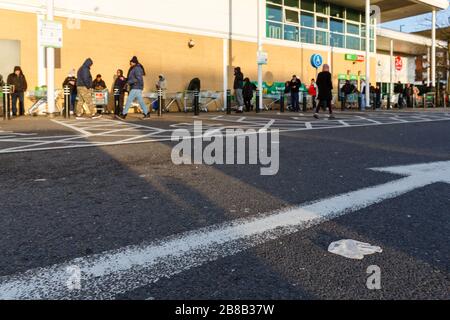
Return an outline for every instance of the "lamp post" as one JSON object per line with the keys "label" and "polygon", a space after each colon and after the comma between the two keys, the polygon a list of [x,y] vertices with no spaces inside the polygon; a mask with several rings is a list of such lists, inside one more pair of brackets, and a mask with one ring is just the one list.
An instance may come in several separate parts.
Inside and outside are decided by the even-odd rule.
{"label": "lamp post", "polygon": [[[257,42],[258,50],[257,54],[258,58],[263,49],[262,44],[262,29],[263,29],[261,25],[264,20],[262,17],[263,12],[264,12],[261,7],[262,0],[256,0],[257,2],[257,22],[258,26],[257,30],[258,30]],[[260,109],[263,105],[263,73],[262,75],[263,70],[262,69],[263,65],[262,64],[258,62],[258,80],[259,102],[258,106],[255,107]],[[259,111],[258,109],[257,112]]]}
{"label": "lamp post", "polygon": [[[47,57],[47,98],[48,114],[52,117],[55,113],[55,80],[54,82],[55,63],[54,59],[55,55],[55,50],[51,47],[46,47]],[[54,0],[47,0],[47,21],[53,21],[54,17]]]}

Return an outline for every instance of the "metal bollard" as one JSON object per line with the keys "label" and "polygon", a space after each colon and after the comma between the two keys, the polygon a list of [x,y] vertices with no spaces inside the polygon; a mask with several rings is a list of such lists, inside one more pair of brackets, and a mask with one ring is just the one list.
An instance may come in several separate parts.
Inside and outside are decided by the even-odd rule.
{"label": "metal bollard", "polygon": [[162,112],[163,106],[162,107],[163,97],[163,91],[160,87],[160,89],[158,89],[158,116],[160,117],[162,116]]}
{"label": "metal bollard", "polygon": [[229,116],[230,115],[232,111],[231,106],[231,90],[228,89],[226,92],[226,104],[227,102],[226,112]]}
{"label": "metal bollard", "polygon": [[10,118],[10,107],[11,99],[10,97],[11,89],[9,85],[4,85],[2,89],[3,95],[3,119],[5,120],[9,120]]}
{"label": "metal bollard", "polygon": [[120,103],[120,90],[117,88],[115,88],[114,91],[114,108],[115,114],[119,115],[121,113],[119,109]]}
{"label": "metal bollard", "polygon": [[256,113],[260,113],[260,93],[258,89],[256,91]]}
{"label": "metal bollard", "polygon": [[307,112],[307,95],[304,93],[302,94],[303,98],[303,112]]}
{"label": "metal bollard", "polygon": [[283,113],[285,112],[285,97],[284,93],[281,93],[280,96],[280,112]]}
{"label": "metal bollard", "polygon": [[66,118],[70,118],[70,100],[71,90],[69,86],[65,86],[64,89],[64,115],[62,115]]}
{"label": "metal bollard", "polygon": [[196,90],[194,93],[194,114],[195,116],[199,116],[200,111],[199,110],[199,91]]}

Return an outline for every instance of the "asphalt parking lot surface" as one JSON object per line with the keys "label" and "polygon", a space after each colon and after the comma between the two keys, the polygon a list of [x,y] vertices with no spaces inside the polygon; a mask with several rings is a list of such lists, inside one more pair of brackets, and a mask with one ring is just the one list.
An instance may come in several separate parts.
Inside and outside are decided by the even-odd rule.
{"label": "asphalt parking lot surface", "polygon": [[[26,118],[0,122],[0,298],[171,299],[450,299],[450,111],[435,112],[402,112],[338,113],[336,119],[313,120],[311,114],[271,113],[232,115],[202,113],[197,119],[188,114],[167,114],[144,121],[132,116],[126,123],[106,116],[97,120]],[[210,130],[212,136],[219,136],[228,129],[279,131],[279,169],[276,175],[261,176],[261,165],[174,165],[170,155],[177,142],[171,141],[175,130],[184,129],[195,135],[194,121],[202,121],[201,137]],[[327,252],[330,243],[343,239],[352,239],[380,247],[384,250],[358,261]],[[377,266],[381,273],[381,288],[374,290],[367,288],[368,269]],[[79,271],[81,276],[80,288],[69,288],[64,285]],[[339,195],[346,195],[346,203],[339,202]],[[390,167],[383,171],[371,169]]]}

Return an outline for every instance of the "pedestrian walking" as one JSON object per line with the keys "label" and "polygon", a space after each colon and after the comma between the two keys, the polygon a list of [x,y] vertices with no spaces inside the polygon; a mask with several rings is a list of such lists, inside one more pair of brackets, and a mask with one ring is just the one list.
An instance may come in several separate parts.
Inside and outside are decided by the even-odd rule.
{"label": "pedestrian walking", "polygon": [[[24,94],[27,89],[27,81],[25,76],[20,66],[16,66],[13,73],[10,74],[7,79],[7,84],[11,86],[12,100],[12,110],[13,116],[17,116],[18,113],[21,117],[25,114],[24,103]],[[19,102],[19,110],[17,110],[17,102]]]}
{"label": "pedestrian walking", "polygon": [[242,72],[240,67],[236,67],[234,71],[234,76],[235,76],[233,88],[235,92],[235,96],[237,104],[237,113],[242,113],[244,108],[243,86],[244,84],[244,76]]}
{"label": "pedestrian walking", "polygon": [[298,112],[300,111],[299,94],[300,89],[302,84],[300,80],[301,79],[298,79],[296,75],[293,75],[292,79],[291,79],[289,87],[290,87],[291,99],[291,107],[294,112]]}
{"label": "pedestrian walking", "polygon": [[144,87],[144,81],[143,77],[146,75],[144,67],[140,64],[138,59],[135,55],[130,61],[130,67],[129,75],[126,83],[130,86],[130,90],[125,107],[121,115],[116,117],[124,121],[126,119],[129,109],[134,100],[137,100],[144,114],[144,119],[150,119],[150,113],[144,101],[142,96],[142,92]]}
{"label": "pedestrian walking", "polygon": [[118,115],[122,114],[125,98],[126,88],[126,84],[127,82],[125,76],[124,78],[123,70],[119,69],[118,69],[116,73],[116,78],[114,84],[114,99],[115,105],[114,114],[118,116]]}
{"label": "pedestrian walking", "polygon": [[330,119],[334,119],[332,107],[332,89],[333,91],[332,76],[329,71],[330,69],[328,64],[324,64],[323,71],[318,74],[317,81],[316,83],[318,88],[318,97],[319,103],[316,108],[314,116],[317,119],[319,119],[319,112],[321,107],[324,108],[328,107],[330,116],[329,115]]}
{"label": "pedestrian walking", "polygon": [[84,114],[92,119],[96,119],[102,116],[97,114],[97,110],[93,103],[92,92],[93,94],[92,87],[93,82],[91,72],[91,68],[93,64],[93,60],[90,58],[88,58],[79,69],[77,73],[77,98],[76,111],[77,119],[82,119]]}
{"label": "pedestrian walking", "polygon": [[244,102],[246,109],[247,112],[249,112],[253,110],[252,100],[254,95],[254,90],[255,92],[257,88],[256,85],[251,82],[249,78],[245,78],[244,80],[243,93]]}
{"label": "pedestrian walking", "polygon": [[69,87],[70,91],[70,114],[74,114],[75,113],[75,109],[77,94],[77,85],[76,70],[72,69],[73,70],[69,71],[68,75],[64,81],[63,84],[63,88],[67,86]]}

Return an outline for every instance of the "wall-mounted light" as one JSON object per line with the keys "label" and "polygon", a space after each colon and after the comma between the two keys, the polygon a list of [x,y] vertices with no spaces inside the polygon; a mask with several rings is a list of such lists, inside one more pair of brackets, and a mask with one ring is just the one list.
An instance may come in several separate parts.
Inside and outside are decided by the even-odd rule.
{"label": "wall-mounted light", "polygon": [[193,48],[196,44],[194,40],[190,39],[188,43],[189,48]]}

